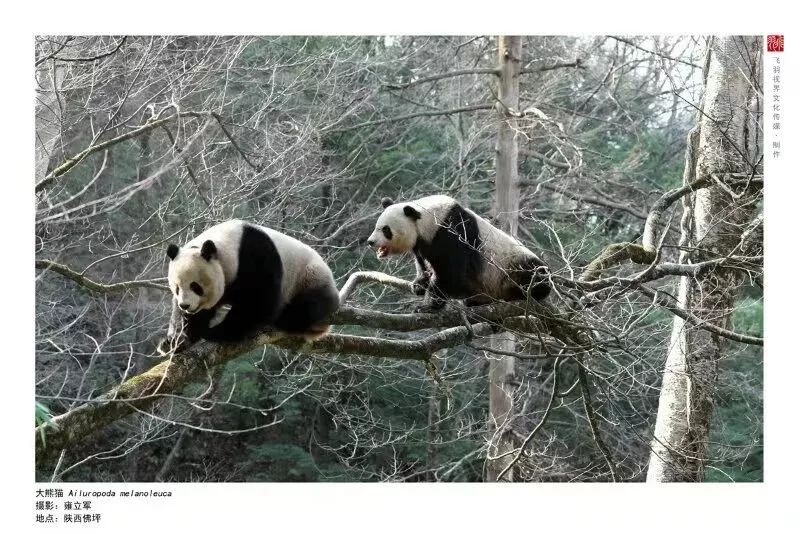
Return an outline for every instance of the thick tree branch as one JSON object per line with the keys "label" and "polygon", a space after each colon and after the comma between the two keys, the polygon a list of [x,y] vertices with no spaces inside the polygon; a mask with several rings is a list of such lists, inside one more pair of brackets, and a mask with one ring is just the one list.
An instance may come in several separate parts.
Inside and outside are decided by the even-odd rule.
{"label": "thick tree branch", "polygon": [[[708,177],[695,180],[683,186],[664,193],[653,205],[646,220],[641,245],[635,243],[625,242],[608,245],[600,255],[587,265],[581,279],[588,281],[594,280],[600,275],[601,271],[620,264],[626,260],[630,260],[638,264],[647,265],[654,261],[656,257],[657,230],[667,209],[679,199],[698,190],[715,185],[715,181]],[[746,177],[737,177],[731,176],[731,178],[757,184],[764,183],[761,178],[750,179]]]}
{"label": "thick tree branch", "polygon": [[[451,310],[438,314],[391,314],[343,307],[333,319],[334,324],[361,324],[378,328],[387,327],[403,331],[428,328],[450,327],[418,340],[392,340],[383,338],[333,334],[309,344],[300,338],[271,333],[263,333],[253,338],[232,344],[199,343],[142,373],[125,381],[104,395],[59,416],[37,428],[37,461],[41,461],[62,449],[80,441],[114,421],[138,411],[146,410],[159,398],[179,391],[185,386],[203,376],[207,369],[218,366],[258,347],[269,344],[281,348],[309,353],[359,354],[367,356],[426,361],[438,350],[466,343],[475,336],[487,336],[497,328],[492,323],[502,322],[503,318],[527,313],[522,304],[499,302],[470,309],[469,317],[457,310]],[[355,273],[360,281],[375,280],[374,273]],[[410,284],[397,284],[398,279],[386,278],[389,282],[410,290]],[[72,270],[70,278],[78,278],[83,285],[87,281]],[[351,281],[344,285],[351,292],[355,282]],[[348,295],[343,287],[340,298]]]}
{"label": "thick tree branch", "polygon": [[[207,369],[223,364],[245,353],[267,344],[291,350],[301,350],[306,353],[342,353],[426,361],[432,353],[445,348],[465,343],[473,335],[465,326],[447,329],[418,340],[405,341],[332,334],[313,343],[306,343],[300,338],[266,334],[234,344],[220,344],[202,342],[138,375],[127,380],[104,395],[56,417],[36,429],[36,443],[37,463],[42,461],[61,450],[82,440],[111,423],[135,412],[147,410],[159,399],[174,393],[203,376]],[[493,330],[489,324],[479,324],[471,327],[475,335],[488,335]]]}
{"label": "thick tree branch", "polygon": [[411,282],[376,271],[360,271],[351,274],[347,281],[340,291],[340,302],[343,303],[348,299],[357,286],[367,282],[376,282],[397,288],[409,293],[413,290]]}
{"label": "thick tree branch", "polygon": [[532,68],[524,68],[520,70],[520,74],[524,74],[545,72],[558,69],[565,68],[578,68],[582,69],[586,68],[582,60],[579,58],[572,62],[560,62],[540,67]]}

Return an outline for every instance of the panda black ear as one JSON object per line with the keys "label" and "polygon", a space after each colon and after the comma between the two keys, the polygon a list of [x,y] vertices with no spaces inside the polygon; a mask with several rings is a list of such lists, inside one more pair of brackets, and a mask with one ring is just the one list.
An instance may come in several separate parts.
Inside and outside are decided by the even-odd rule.
{"label": "panda black ear", "polygon": [[208,240],[203,243],[201,250],[201,256],[209,262],[217,253],[217,249],[213,241]]}
{"label": "panda black ear", "polygon": [[172,243],[168,245],[167,250],[167,256],[171,259],[169,260],[174,260],[176,256],[177,256],[179,251],[179,247],[176,245]]}
{"label": "panda black ear", "polygon": [[381,204],[384,209],[392,205],[394,202],[391,198],[387,197],[383,197],[381,201]]}
{"label": "panda black ear", "polygon": [[405,205],[403,209],[405,215],[410,218],[414,220],[418,220],[422,217],[421,216],[420,212],[416,210],[416,209],[409,205]]}

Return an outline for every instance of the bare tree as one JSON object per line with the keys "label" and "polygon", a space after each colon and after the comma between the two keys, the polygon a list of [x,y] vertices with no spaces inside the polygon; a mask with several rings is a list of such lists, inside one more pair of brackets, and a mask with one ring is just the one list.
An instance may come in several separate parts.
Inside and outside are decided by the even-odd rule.
{"label": "bare tree", "polygon": [[[679,279],[677,307],[697,317],[704,324],[728,329],[742,283],[746,281],[747,271],[724,264],[703,272],[691,273],[701,265],[739,255],[753,256],[761,253],[756,233],[760,232],[761,218],[756,218],[759,188],[751,181],[763,172],[760,121],[762,111],[761,76],[761,39],[757,37],[721,37],[710,40],[705,78],[705,96],[698,114],[698,126],[689,134],[684,185],[703,180],[711,185],[684,197],[680,241],[682,250],[679,262],[690,274]],[[724,358],[730,341],[706,329],[691,328],[683,317],[675,316],[668,350],[647,476],[648,482],[691,481],[702,480],[709,455],[709,437],[718,381],[720,360]]]}

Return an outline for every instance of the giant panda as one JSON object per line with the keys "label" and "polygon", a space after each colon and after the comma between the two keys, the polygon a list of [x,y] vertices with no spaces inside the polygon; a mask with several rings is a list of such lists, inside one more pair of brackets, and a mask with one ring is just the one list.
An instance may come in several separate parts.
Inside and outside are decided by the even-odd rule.
{"label": "giant panda", "polygon": [[199,339],[222,342],[238,341],[260,330],[270,329],[290,335],[299,335],[310,341],[326,335],[329,330],[327,319],[339,307],[339,296],[331,270],[315,251],[300,241],[271,229],[239,220],[229,220],[208,229],[181,247],[170,243],[166,250],[169,260],[168,281],[173,297],[173,311],[168,335],[158,348],[161,353],[183,348]]}
{"label": "giant panda", "polygon": [[447,299],[465,299],[465,304],[472,305],[487,303],[493,300],[516,300],[526,298],[528,291],[535,300],[543,300],[550,293],[549,276],[543,261],[514,238],[493,226],[486,220],[448,196],[432,195],[411,202],[395,203],[386,197],[382,201],[383,210],[367,243],[377,251],[378,260],[384,260],[394,254],[413,253],[416,260],[417,275],[412,286],[416,295],[428,294],[428,303],[417,308],[419,312],[440,309]]}

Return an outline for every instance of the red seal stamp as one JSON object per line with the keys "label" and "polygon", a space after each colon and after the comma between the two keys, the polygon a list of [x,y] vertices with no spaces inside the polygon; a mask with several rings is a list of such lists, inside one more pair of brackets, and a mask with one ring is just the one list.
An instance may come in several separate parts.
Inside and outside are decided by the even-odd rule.
{"label": "red seal stamp", "polygon": [[784,52],[784,35],[769,35],[767,39],[767,52]]}

